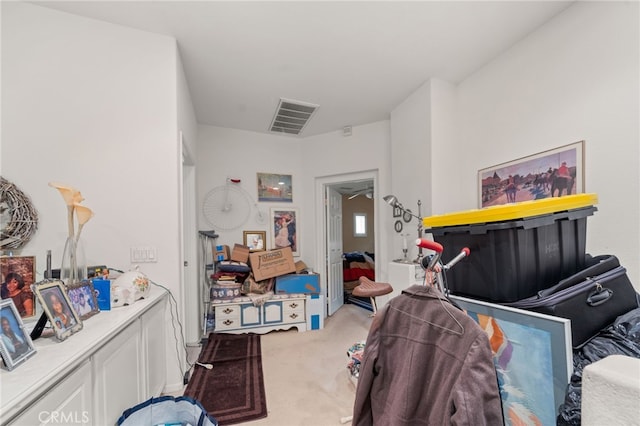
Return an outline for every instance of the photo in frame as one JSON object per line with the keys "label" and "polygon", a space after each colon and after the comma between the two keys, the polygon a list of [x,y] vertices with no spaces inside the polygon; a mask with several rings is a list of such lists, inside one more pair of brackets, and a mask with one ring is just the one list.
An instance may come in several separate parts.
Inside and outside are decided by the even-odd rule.
{"label": "photo in frame", "polygon": [[1,327],[0,352],[4,365],[7,370],[12,370],[37,352],[29,335],[25,330],[23,321],[12,299],[0,300],[0,323]]}
{"label": "photo in frame", "polygon": [[243,231],[243,244],[249,248],[250,252],[262,251],[265,250],[266,240],[266,231]]}
{"label": "photo in frame", "polygon": [[96,293],[92,281],[88,280],[84,280],[67,286],[67,292],[73,308],[79,316],[82,321],[100,312],[96,296]]}
{"label": "photo in frame", "polygon": [[463,309],[486,331],[491,342],[494,362],[498,378],[502,402],[505,425],[521,424],[509,414],[520,416],[535,424],[555,424],[560,405],[564,403],[565,394],[573,369],[570,319],[562,318],[457,296],[450,296],[451,300]]}
{"label": "photo in frame", "polygon": [[402,209],[398,206],[394,206],[393,209],[393,216],[394,218],[401,217],[402,215]]}
{"label": "photo in frame", "polygon": [[288,175],[268,173],[257,173],[257,179],[258,201],[279,202],[292,202],[293,187],[292,186],[292,175]]}
{"label": "photo in frame", "polygon": [[36,310],[35,296],[31,290],[31,286],[35,281],[35,264],[36,260],[35,256],[4,256],[0,258],[0,270],[2,277],[2,283],[0,293],[1,299],[12,299],[22,319],[35,318]]}
{"label": "photo in frame", "polygon": [[504,163],[479,170],[478,175],[478,202],[479,208],[517,202],[584,193],[584,175],[585,141],[577,142]]}
{"label": "photo in frame", "polygon": [[37,283],[32,286],[33,291],[36,295],[51,325],[57,339],[61,341],[66,339],[72,334],[81,330],[83,326],[82,322],[79,316],[72,306],[63,281],[55,280],[57,281],[45,281]]}
{"label": "photo in frame", "polygon": [[297,231],[299,224],[299,214],[297,209],[287,208],[288,209],[278,208],[271,208],[272,238],[272,242],[271,247],[275,249],[290,247],[294,257],[298,257],[300,255],[299,251],[300,243]]}

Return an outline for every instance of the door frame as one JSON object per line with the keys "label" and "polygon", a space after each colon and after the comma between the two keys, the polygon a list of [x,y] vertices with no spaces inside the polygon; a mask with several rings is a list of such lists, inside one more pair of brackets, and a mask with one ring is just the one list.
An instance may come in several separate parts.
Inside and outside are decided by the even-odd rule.
{"label": "door frame", "polygon": [[[315,207],[316,215],[315,238],[317,243],[316,250],[316,262],[317,268],[320,273],[320,279],[325,301],[324,312],[326,318],[328,311],[328,260],[326,256],[327,250],[327,242],[328,235],[325,203],[326,187],[328,186],[332,187],[342,183],[353,181],[370,180],[373,182],[373,199],[378,200],[379,173],[378,169],[370,169],[361,171],[327,176],[315,177]],[[374,201],[374,245],[377,254],[379,251],[379,239],[376,237],[375,232],[378,228],[379,215],[378,208],[378,203]],[[375,273],[377,277],[380,273],[380,264],[376,260]]]}

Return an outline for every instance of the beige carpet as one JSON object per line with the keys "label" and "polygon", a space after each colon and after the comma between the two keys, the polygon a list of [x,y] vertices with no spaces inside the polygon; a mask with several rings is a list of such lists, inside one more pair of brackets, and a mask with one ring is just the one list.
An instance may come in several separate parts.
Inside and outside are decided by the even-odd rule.
{"label": "beige carpet", "polygon": [[263,370],[268,412],[267,418],[244,423],[244,425],[311,426],[340,425],[340,419],[351,415],[355,396],[355,387],[349,378],[347,350],[354,343],[366,339],[371,320],[369,311],[354,305],[344,305],[333,316],[325,318],[324,329],[299,333],[296,329],[265,334],[261,337]]}

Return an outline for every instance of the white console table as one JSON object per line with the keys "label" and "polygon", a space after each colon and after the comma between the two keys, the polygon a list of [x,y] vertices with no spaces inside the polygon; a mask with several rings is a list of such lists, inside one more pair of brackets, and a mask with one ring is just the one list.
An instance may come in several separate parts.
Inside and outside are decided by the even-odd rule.
{"label": "white console table", "polygon": [[11,371],[0,370],[0,425],[77,424],[101,426],[114,424],[124,410],[161,393],[166,381],[165,315],[167,291],[152,286],[149,296],[130,305],[98,313],[83,322],[83,329],[60,343],[53,337],[39,338],[33,341],[37,353]]}
{"label": "white console table", "polygon": [[236,334],[243,333],[265,333],[276,330],[284,330],[296,327],[299,332],[307,331],[306,300],[306,294],[277,294],[260,306],[255,306],[250,297],[240,297],[229,300],[213,299],[211,303],[215,317],[215,327],[214,332],[220,332]]}
{"label": "white console table", "polygon": [[[387,295],[387,299],[384,301],[385,305],[387,301],[401,294],[403,290],[415,284],[424,284],[424,280],[425,272],[419,264],[415,263],[390,262],[388,268],[388,281],[393,288],[393,291]],[[380,304],[381,308],[384,304]]]}

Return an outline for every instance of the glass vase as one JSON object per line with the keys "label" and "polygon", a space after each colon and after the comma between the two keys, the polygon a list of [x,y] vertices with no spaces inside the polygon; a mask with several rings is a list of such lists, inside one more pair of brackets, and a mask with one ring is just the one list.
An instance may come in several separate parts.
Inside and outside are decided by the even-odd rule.
{"label": "glass vase", "polygon": [[69,237],[66,241],[63,253],[60,278],[67,285],[79,282],[87,279],[87,270],[83,245],[81,240],[76,241],[74,238]]}

